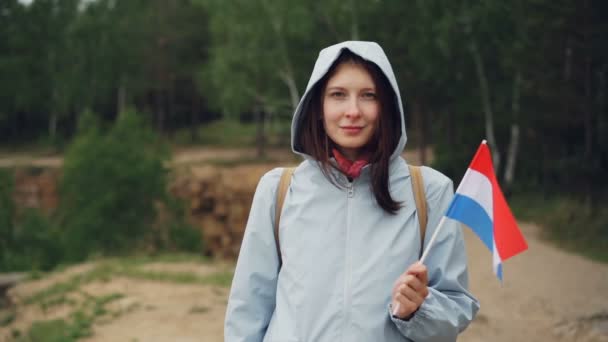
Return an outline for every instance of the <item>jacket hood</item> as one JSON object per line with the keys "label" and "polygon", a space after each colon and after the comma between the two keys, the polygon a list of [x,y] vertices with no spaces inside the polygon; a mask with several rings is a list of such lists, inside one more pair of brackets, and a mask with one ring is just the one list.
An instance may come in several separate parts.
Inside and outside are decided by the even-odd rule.
{"label": "jacket hood", "polygon": [[312,89],[327,73],[331,67],[341,54],[343,50],[348,50],[364,59],[377,65],[384,74],[390,83],[395,94],[397,105],[400,115],[400,121],[401,131],[399,141],[391,156],[391,160],[400,155],[403,151],[407,140],[402,100],[400,94],[394,73],[386,55],[381,47],[376,42],[354,41],[348,41],[330,46],[320,51],[304,94],[301,99],[292,119],[291,134],[291,142],[293,152],[307,158],[312,158],[304,153],[299,143],[300,138],[299,133],[302,119],[305,114],[303,112],[304,104],[308,102]]}

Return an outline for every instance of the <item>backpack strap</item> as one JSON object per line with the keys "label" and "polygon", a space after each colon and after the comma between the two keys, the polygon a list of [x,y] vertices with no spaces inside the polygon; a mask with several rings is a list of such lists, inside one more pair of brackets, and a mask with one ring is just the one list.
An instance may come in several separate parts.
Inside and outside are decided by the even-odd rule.
{"label": "backpack strap", "polygon": [[276,204],[275,211],[274,234],[279,261],[280,265],[282,262],[282,256],[280,246],[279,234],[279,230],[280,218],[283,205],[290,182],[291,182],[291,178],[295,168],[284,168],[281,176],[277,192]]}
{"label": "backpack strap", "polygon": [[423,179],[422,177],[421,168],[417,166],[408,165],[410,171],[412,184],[412,188],[414,196],[419,223],[420,229],[421,243],[420,254],[422,255],[423,251],[426,228],[428,219],[427,216],[427,205]]}

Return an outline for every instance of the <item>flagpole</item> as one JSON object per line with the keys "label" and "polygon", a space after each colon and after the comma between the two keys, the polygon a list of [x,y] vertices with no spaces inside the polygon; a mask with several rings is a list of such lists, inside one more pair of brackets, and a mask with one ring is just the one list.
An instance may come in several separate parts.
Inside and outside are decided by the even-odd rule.
{"label": "flagpole", "polygon": [[446,216],[443,216],[440,221],[432,236],[419,261],[420,263],[424,264],[424,262],[427,256],[430,249],[434,242],[446,219]]}

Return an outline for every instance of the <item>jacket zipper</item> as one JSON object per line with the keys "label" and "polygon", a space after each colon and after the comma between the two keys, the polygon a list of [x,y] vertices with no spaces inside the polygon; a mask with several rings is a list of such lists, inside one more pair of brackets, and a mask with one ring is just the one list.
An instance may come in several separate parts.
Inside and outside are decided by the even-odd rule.
{"label": "jacket zipper", "polygon": [[352,269],[351,271],[350,249],[350,236],[351,214],[352,209],[351,208],[352,200],[351,200],[354,196],[354,185],[355,181],[354,181],[348,183],[347,190],[346,235],[345,250],[345,268],[344,293],[344,323],[342,335],[342,339],[343,341],[348,330],[348,325],[350,318],[350,308],[351,300],[350,296],[351,292],[350,285],[351,275]]}

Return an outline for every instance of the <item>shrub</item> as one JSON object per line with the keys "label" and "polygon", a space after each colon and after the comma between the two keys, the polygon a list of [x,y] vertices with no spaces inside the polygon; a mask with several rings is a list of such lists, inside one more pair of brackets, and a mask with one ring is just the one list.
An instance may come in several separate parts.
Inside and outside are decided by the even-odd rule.
{"label": "shrub", "polygon": [[9,248],[13,245],[12,236],[14,213],[14,205],[11,196],[13,189],[13,179],[11,174],[8,170],[0,169],[0,271],[4,271],[8,270],[7,264],[7,260],[9,252]]}
{"label": "shrub", "polygon": [[52,225],[51,221],[36,210],[28,210],[17,220],[15,216],[15,207],[12,200],[13,184],[13,174],[7,170],[0,170],[0,272],[30,270],[49,270],[61,260],[61,248],[57,232]]}
{"label": "shrub", "polygon": [[62,260],[62,247],[60,243],[60,237],[56,229],[48,218],[41,214],[38,210],[30,209],[24,213],[23,217],[14,226],[12,237],[12,244],[6,255],[5,262],[5,268],[12,270],[37,270],[46,271],[50,270]]}
{"label": "shrub", "polygon": [[84,113],[77,136],[65,155],[64,171],[60,184],[60,222],[64,232],[64,240],[67,256],[70,261],[81,260],[91,254],[111,254],[122,253],[132,250],[145,236],[151,223],[156,219],[155,201],[166,199],[166,172],[162,163],[169,155],[166,148],[160,144],[154,133],[134,111],[127,111],[121,115],[107,134],[101,134],[91,113]]}

